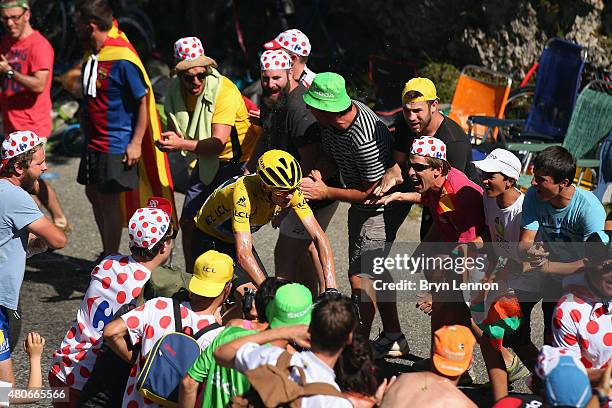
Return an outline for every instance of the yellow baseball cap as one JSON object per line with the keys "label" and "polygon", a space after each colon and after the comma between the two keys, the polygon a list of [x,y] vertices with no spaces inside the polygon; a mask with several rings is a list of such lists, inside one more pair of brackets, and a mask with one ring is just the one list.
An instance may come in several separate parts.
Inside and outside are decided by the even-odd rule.
{"label": "yellow baseball cap", "polygon": [[234,267],[232,257],[214,250],[209,250],[197,258],[195,262],[193,275],[189,283],[189,291],[200,296],[213,298],[220,295],[228,282],[232,279]]}
{"label": "yellow baseball cap", "polygon": [[[434,84],[430,79],[421,77],[417,77],[410,80],[406,83],[402,92],[402,99],[404,103],[421,102],[426,101],[430,101],[438,99],[437,94],[436,88]],[[409,91],[414,91],[418,92],[423,95],[416,98],[406,99],[405,96]]]}

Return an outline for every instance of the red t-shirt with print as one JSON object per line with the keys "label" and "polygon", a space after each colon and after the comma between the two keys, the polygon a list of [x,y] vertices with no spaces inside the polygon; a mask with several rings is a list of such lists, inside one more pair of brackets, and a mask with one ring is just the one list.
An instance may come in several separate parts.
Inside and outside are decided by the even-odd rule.
{"label": "red t-shirt with print", "polygon": [[15,40],[5,35],[0,43],[0,53],[4,55],[14,71],[27,75],[32,76],[35,72],[45,70],[49,71],[48,78],[42,93],[35,93],[28,90],[16,81],[14,77],[10,79],[5,76],[2,79],[2,90],[0,94],[0,108],[2,109],[4,130],[5,134],[19,130],[27,130],[34,131],[39,137],[48,137],[51,133],[52,129],[51,110],[52,106],[50,91],[53,74],[54,52],[52,46],[40,32],[35,31],[23,39]]}
{"label": "red t-shirt with print", "polygon": [[450,242],[465,243],[473,241],[480,233],[484,227],[485,223],[483,204],[483,192],[482,188],[467,178],[464,173],[452,167],[447,175],[446,180],[441,190],[436,192],[430,190],[422,194],[421,204],[430,208],[435,227],[437,231],[436,237],[438,242]]}

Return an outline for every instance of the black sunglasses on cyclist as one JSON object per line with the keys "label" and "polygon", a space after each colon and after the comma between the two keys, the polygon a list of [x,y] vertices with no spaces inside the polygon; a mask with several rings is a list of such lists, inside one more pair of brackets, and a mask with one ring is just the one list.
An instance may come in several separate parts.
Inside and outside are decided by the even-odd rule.
{"label": "black sunglasses on cyclist", "polygon": [[415,172],[421,172],[427,169],[432,167],[431,165],[416,163],[411,163],[410,165]]}
{"label": "black sunglasses on cyclist", "polygon": [[206,73],[204,72],[196,74],[185,74],[187,73],[181,74],[181,75],[184,80],[188,82],[193,82],[194,78],[196,78],[201,82],[203,82],[204,81],[206,77]]}

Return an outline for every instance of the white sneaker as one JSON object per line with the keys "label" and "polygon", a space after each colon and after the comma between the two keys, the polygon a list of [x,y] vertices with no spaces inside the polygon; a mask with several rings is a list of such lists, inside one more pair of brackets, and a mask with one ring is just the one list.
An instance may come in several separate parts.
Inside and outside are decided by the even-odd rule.
{"label": "white sneaker", "polygon": [[405,356],[410,352],[410,348],[404,334],[403,334],[395,340],[389,339],[384,331],[382,331],[375,340],[372,341],[373,353],[375,359],[381,359],[387,357],[391,357],[395,358]]}

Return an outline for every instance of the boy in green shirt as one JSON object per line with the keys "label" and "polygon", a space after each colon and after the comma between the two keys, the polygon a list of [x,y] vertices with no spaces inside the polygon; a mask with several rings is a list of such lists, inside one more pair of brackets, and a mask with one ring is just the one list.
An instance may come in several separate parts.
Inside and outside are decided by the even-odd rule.
{"label": "boy in green shirt", "polygon": [[[182,380],[179,392],[179,408],[193,408],[196,402],[199,383],[205,383],[201,404],[202,408],[216,407],[225,408],[234,396],[243,394],[250,389],[250,385],[246,377],[236,370],[224,367],[215,363],[214,352],[219,346],[245,336],[257,333],[257,330],[249,330],[243,327],[235,326],[229,326],[222,330],[208,347],[203,351]],[[282,308],[275,304],[277,290],[283,286],[288,285],[289,281],[269,276],[261,285],[256,295],[255,304],[260,323],[272,322],[271,327],[300,323],[294,318],[289,318]],[[309,309],[312,305],[312,296],[308,289],[302,285],[297,285],[297,293],[292,299],[298,308]],[[285,346],[285,344],[273,342],[274,345]]]}
{"label": "boy in green shirt", "polygon": [[245,393],[250,387],[248,379],[242,374],[236,370],[223,367],[217,364],[214,357],[214,351],[221,345],[247,335],[258,333],[254,330],[248,330],[241,327],[226,327],[201,354],[187,373],[182,382],[179,403],[180,407],[186,406],[193,407],[195,402],[196,393],[186,392],[181,391],[192,389],[191,385],[195,383],[197,391],[197,383],[205,383],[202,399],[201,407],[217,407],[221,408],[226,407],[231,400],[233,396]]}

